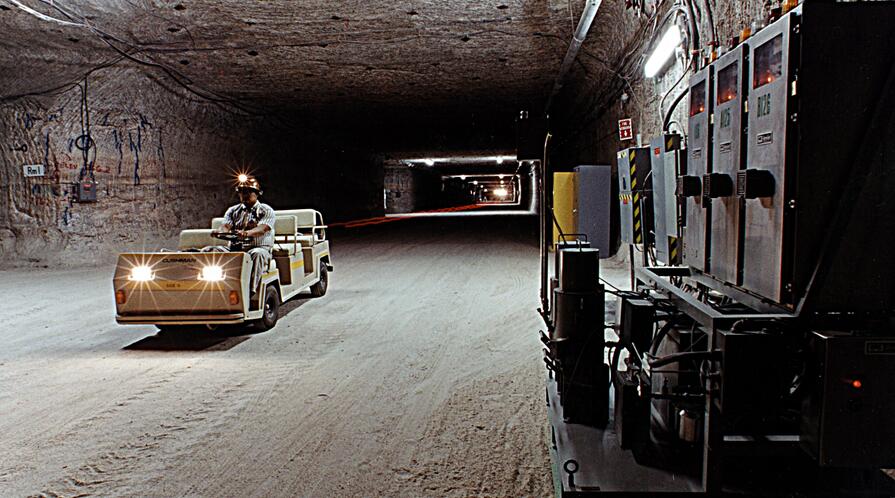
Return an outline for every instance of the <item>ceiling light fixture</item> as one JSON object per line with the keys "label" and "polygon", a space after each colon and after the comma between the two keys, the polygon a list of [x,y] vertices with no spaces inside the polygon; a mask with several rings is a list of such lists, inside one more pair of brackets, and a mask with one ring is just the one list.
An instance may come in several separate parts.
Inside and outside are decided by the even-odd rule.
{"label": "ceiling light fixture", "polygon": [[644,73],[645,77],[650,78],[656,76],[680,44],[682,40],[680,30],[676,25],[672,25],[667,30],[648,58],[644,67]]}

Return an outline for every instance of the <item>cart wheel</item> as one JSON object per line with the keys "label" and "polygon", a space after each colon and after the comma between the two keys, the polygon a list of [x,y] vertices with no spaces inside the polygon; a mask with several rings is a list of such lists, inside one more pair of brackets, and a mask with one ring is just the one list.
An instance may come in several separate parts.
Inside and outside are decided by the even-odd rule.
{"label": "cart wheel", "polygon": [[322,261],[320,264],[320,276],[319,281],[312,286],[310,290],[313,297],[321,297],[326,294],[328,287],[328,271],[326,266]]}
{"label": "cart wheel", "polygon": [[276,287],[272,285],[268,285],[265,292],[264,309],[264,313],[261,319],[256,322],[256,326],[259,330],[264,331],[268,330],[274,327],[278,320],[278,313],[280,302],[280,297]]}

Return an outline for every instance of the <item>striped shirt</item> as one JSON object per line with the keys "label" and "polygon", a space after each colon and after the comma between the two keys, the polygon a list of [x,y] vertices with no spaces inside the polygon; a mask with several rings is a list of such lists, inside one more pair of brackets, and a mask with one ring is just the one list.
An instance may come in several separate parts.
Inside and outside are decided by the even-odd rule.
{"label": "striped shirt", "polygon": [[258,201],[250,208],[241,203],[233,206],[228,209],[224,216],[224,223],[230,226],[231,230],[250,230],[260,225],[267,225],[271,229],[264,234],[254,237],[253,247],[264,247],[271,249],[274,244],[275,211],[269,206]]}

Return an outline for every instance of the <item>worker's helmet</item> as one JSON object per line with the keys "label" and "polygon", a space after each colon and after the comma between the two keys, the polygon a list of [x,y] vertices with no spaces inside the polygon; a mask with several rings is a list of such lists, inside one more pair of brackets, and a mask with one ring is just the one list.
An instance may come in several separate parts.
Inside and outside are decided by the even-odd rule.
{"label": "worker's helmet", "polygon": [[263,192],[259,183],[256,178],[250,176],[244,175],[239,175],[238,179],[238,183],[236,187],[237,192],[244,190],[250,190],[254,191],[260,196]]}

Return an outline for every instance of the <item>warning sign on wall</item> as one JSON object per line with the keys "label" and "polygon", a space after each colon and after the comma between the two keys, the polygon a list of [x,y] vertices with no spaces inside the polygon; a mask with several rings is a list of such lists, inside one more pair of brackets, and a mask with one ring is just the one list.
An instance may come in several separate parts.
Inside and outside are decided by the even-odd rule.
{"label": "warning sign on wall", "polygon": [[623,119],[619,121],[619,139],[622,141],[631,140],[633,137],[633,127],[631,119]]}

